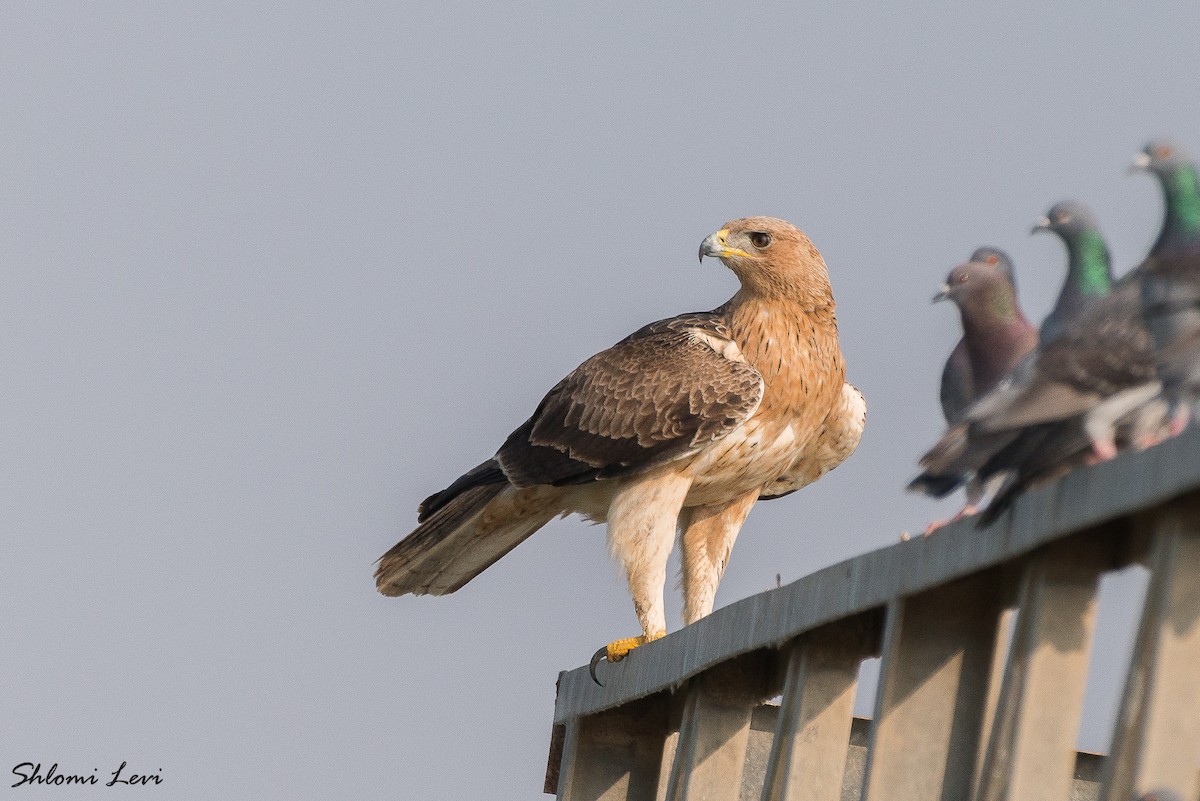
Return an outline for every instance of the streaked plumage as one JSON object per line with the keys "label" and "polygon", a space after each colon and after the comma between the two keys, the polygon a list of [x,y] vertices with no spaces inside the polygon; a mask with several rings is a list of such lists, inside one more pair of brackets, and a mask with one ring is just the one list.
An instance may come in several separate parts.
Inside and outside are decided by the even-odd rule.
{"label": "streaked plumage", "polygon": [[609,549],[625,569],[645,642],[666,632],[663,596],[667,557],[681,528],[685,623],[708,614],[735,538],[754,501],[794,492],[842,462],[857,445],[866,418],[862,394],[845,382],[832,294],[824,261],[805,235],[785,221],[756,216],[731,222],[703,242],[701,254],[718,256],[738,277],[742,287],[731,300],[711,312],[689,314],[651,324],[586,361],[549,391],[529,420],[515,430],[495,455],[422,503],[416,529],[381,558],[375,579],[382,594],[443,594],[455,591],[558,514],[577,513],[608,526]]}

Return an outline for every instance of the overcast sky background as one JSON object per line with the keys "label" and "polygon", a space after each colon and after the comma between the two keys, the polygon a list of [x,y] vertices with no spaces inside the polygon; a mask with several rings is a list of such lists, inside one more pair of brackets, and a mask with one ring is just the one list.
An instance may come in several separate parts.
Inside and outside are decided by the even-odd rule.
{"label": "overcast sky background", "polygon": [[[917,456],[941,430],[936,378],[959,330],[953,309],[928,303],[947,271],[985,243],[1011,252],[1031,319],[1048,312],[1065,267],[1059,242],[1027,231],[1051,203],[1071,196],[1091,203],[1107,231],[1120,272],[1141,259],[1159,227],[1161,200],[1153,180],[1123,170],[1149,136],[1170,133],[1200,151],[1196,42],[1200,3],[1011,3],[1002,8],[923,2],[903,11],[838,4],[481,4],[273,5],[207,1],[195,4],[5,4],[0,32],[0,516],[4,557],[0,599],[0,763],[5,797],[209,799],[532,799],[540,796],[558,670],[580,666],[600,644],[638,632],[624,580],[606,556],[603,531],[575,520],[553,523],[452,597],[387,599],[374,593],[371,563],[414,525],[416,503],[492,453],[553,384],[583,359],[653,319],[720,305],[737,285],[716,260],[696,264],[698,242],[728,219],[759,213],[789,218],[810,235],[829,263],[850,377],[869,398],[868,429],[857,454],[818,484],[750,515],[717,598],[719,606],[895,540],[956,507],[902,493]],[[1082,745],[1105,750],[1139,577],[1110,581]],[[9,788],[12,765],[59,762],[59,772],[161,771],[161,788]],[[669,592],[670,625],[679,626],[677,592]]]}

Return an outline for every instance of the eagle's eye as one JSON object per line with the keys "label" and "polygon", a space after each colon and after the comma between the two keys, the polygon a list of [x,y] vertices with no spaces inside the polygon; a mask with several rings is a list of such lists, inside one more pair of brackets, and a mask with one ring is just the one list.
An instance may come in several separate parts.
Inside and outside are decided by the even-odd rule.
{"label": "eagle's eye", "polygon": [[750,239],[755,248],[762,249],[769,247],[772,241],[770,235],[764,232],[750,232]]}

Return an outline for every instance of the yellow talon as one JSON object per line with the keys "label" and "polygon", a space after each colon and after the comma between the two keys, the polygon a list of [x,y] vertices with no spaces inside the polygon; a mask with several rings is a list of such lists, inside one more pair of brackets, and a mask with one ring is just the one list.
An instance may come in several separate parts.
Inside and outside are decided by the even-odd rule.
{"label": "yellow talon", "polygon": [[604,658],[611,663],[621,661],[631,651],[635,648],[643,644],[648,640],[643,636],[637,636],[618,640],[608,644],[605,648],[606,653]]}
{"label": "yellow talon", "polygon": [[617,640],[598,650],[590,662],[589,671],[592,678],[597,684],[602,684],[596,674],[596,668],[601,659],[612,663],[621,661],[634,649],[649,642],[662,638],[666,635],[666,631],[659,631],[651,634]]}

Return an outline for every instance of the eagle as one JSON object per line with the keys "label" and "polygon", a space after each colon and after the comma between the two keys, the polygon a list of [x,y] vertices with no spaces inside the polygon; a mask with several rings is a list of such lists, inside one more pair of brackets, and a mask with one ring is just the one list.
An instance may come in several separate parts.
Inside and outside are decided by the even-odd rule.
{"label": "eagle", "polygon": [[615,663],[633,648],[666,635],[664,592],[668,558],[678,535],[682,551],[683,619],[687,625],[709,614],[736,537],[756,500],[782,497],[808,485],[845,460],[857,447],[865,425],[866,403],[861,391],[846,382],[832,291],[825,261],[807,236],[787,221],[761,216],[733,220],[702,241],[699,255],[717,257],[741,282],[735,296],[712,311],[685,314],[648,325],[582,363],[547,393],[529,419],[512,433],[495,454],[419,505],[417,527],[381,557],[375,574],[378,591],[389,596],[453,593],[555,517],[575,513],[606,526],[609,551],[625,572],[642,634],[610,643],[596,655]]}

